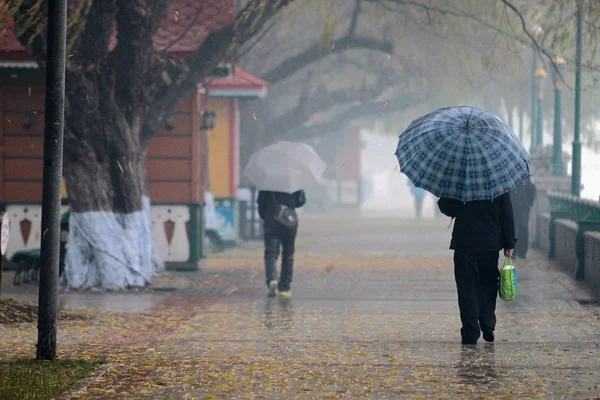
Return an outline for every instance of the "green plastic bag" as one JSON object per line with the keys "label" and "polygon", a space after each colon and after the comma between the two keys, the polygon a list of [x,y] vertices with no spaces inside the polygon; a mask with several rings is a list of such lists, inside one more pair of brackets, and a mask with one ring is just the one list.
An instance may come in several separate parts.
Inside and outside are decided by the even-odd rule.
{"label": "green plastic bag", "polygon": [[506,301],[510,301],[515,299],[517,295],[517,281],[516,270],[512,261],[512,258],[508,257],[504,259],[504,263],[500,271],[499,295],[502,300]]}

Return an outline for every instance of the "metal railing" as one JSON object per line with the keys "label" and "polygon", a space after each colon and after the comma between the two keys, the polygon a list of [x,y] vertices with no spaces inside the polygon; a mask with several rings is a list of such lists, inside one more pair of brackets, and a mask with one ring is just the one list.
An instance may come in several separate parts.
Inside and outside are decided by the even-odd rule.
{"label": "metal railing", "polygon": [[553,211],[559,211],[566,214],[567,218],[575,221],[586,220],[600,220],[600,202],[596,202],[591,200],[583,199],[564,193],[558,192],[549,192],[548,197]]}
{"label": "metal railing", "polygon": [[585,251],[584,236],[585,232],[596,232],[600,231],[600,202],[578,198],[569,194],[558,192],[549,192],[548,197],[551,207],[549,229],[550,248],[549,253],[549,258],[554,259],[556,250],[555,239],[556,234],[555,229],[555,223],[556,219],[566,219],[574,221],[577,225],[576,247],[575,250],[578,260],[576,279],[581,280],[585,279]]}

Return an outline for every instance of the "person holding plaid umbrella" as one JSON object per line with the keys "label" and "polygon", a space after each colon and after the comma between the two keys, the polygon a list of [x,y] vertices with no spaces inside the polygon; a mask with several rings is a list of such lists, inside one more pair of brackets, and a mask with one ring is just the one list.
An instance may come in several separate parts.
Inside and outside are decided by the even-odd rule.
{"label": "person holding plaid umbrella", "polygon": [[450,248],[454,251],[454,270],[462,325],[461,334],[463,344],[476,344],[481,334],[486,341],[493,342],[496,322],[495,311],[499,277],[498,263],[499,251],[503,249],[505,257],[511,257],[516,242],[513,211],[509,193],[514,191],[529,175],[530,156],[509,126],[498,117],[483,110],[471,107],[462,106],[441,109],[417,119],[400,136],[396,153],[401,169],[416,186],[423,188],[440,198],[438,204],[441,212],[453,219],[454,226]]}

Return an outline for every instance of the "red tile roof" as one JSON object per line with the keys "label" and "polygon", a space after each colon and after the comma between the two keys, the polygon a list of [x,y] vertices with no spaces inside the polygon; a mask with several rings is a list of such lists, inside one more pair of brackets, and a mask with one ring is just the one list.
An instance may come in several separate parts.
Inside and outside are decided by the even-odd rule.
{"label": "red tile roof", "polygon": [[[174,0],[169,10],[168,15],[155,35],[154,40],[154,45],[157,50],[166,50],[184,57],[198,48],[204,41],[209,32],[219,29],[232,21],[235,9],[234,0]],[[3,59],[6,52],[24,52],[24,48],[14,35],[12,23],[8,23],[5,27],[0,27],[0,59]],[[113,40],[111,47],[115,44]]]}
{"label": "red tile roof", "polygon": [[239,68],[235,68],[235,74],[230,77],[223,77],[210,79],[207,83],[208,92],[217,90],[222,91],[235,91],[244,90],[261,91],[266,90],[268,83]]}
{"label": "red tile roof", "polygon": [[233,20],[235,5],[235,0],[175,0],[170,8],[168,19],[165,19],[154,37],[154,45],[157,50],[167,49],[175,53],[189,53],[197,49],[204,41],[209,33],[225,26]]}
{"label": "red tile roof", "polygon": [[15,37],[13,33],[14,24],[12,21],[0,31],[0,50],[5,51],[21,51],[25,49],[21,44]]}

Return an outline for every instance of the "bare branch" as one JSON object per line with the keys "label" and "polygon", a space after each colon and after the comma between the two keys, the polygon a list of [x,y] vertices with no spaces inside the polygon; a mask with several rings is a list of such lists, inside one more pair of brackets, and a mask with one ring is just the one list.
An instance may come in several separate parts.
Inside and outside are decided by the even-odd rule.
{"label": "bare branch", "polygon": [[390,55],[393,51],[393,43],[372,38],[353,36],[347,36],[332,42],[331,48],[327,48],[319,44],[316,44],[297,55],[288,59],[260,77],[271,84],[275,84],[287,77],[307,66],[330,54],[345,51],[349,48],[360,49],[365,49],[384,52]]}
{"label": "bare branch", "polygon": [[[527,46],[533,45],[536,50],[545,56],[552,66],[553,69],[558,73],[561,80],[566,86],[568,86],[563,76],[557,67],[553,59],[553,54],[539,44],[535,37],[531,34],[527,28],[525,18],[515,5],[508,0],[502,0],[502,3],[517,15],[521,22],[522,28],[528,39],[529,40],[525,40],[514,33],[509,32],[473,14],[459,8],[449,5],[444,8],[436,5],[435,7],[417,1],[409,0],[365,0],[374,3],[378,3],[387,8],[385,3],[392,3],[400,6],[413,6],[421,9],[429,15],[430,12],[436,12],[442,15],[448,15],[472,20],[502,35],[513,39]],[[512,31],[512,26],[509,25]]]}
{"label": "bare branch", "polygon": [[165,55],[168,51],[168,50],[178,43],[188,35],[191,30],[197,23],[199,18],[204,10],[204,6],[205,2],[202,2],[198,7],[194,16],[188,21],[187,25],[183,31],[179,34],[177,38],[170,42],[162,51]]}
{"label": "bare branch", "polygon": [[409,6],[421,9],[423,11],[427,14],[434,12],[440,15],[447,15],[462,18],[469,19],[476,22],[485,27],[502,35],[513,38],[522,43],[527,44],[522,38],[517,37],[497,26],[473,14],[459,8],[449,5],[445,8],[438,6],[433,7],[417,1],[395,0],[365,0],[373,3],[377,3],[389,10],[392,11],[392,9],[388,7],[386,3],[392,3],[401,7],[404,6]]}
{"label": "bare branch", "polygon": [[41,68],[45,67],[46,61],[46,30],[45,13],[43,10],[47,9],[47,1],[31,0],[25,0],[21,1],[9,0],[9,8],[17,7],[17,12],[14,13],[14,25],[15,23],[14,33],[17,38],[27,49],[30,54],[32,54],[38,64]]}
{"label": "bare branch", "polygon": [[510,9],[517,15],[521,22],[522,29],[534,46],[537,51],[545,55],[550,63],[551,63],[552,67],[559,77],[566,86],[567,84],[560,70],[554,62],[552,54],[540,45],[533,35],[529,31],[524,17],[518,9],[511,3],[507,0],[502,0],[503,4]]}
{"label": "bare branch", "polygon": [[298,105],[271,122],[267,127],[267,132],[278,132],[281,134],[296,128],[307,121],[314,114],[320,111],[330,109],[336,106],[350,105],[354,103],[372,101],[381,95],[395,83],[397,82],[395,74],[381,74],[377,84],[373,87],[362,86],[334,91],[328,91],[322,84],[309,99],[301,99]]}
{"label": "bare branch", "polygon": [[190,68],[189,78],[183,83],[186,89],[191,89],[202,79],[210,74],[219,63],[232,54],[231,50],[242,45],[250,40],[254,35],[258,34],[262,26],[267,22],[280,10],[294,0],[281,0],[273,3],[262,0],[252,0],[238,16],[235,21],[219,30],[211,32],[202,46],[193,53],[188,59],[188,64]]}
{"label": "bare branch", "polygon": [[355,36],[357,28],[358,20],[361,10],[361,0],[356,0],[355,6],[352,15],[352,17],[348,33],[348,36]]}
{"label": "bare branch", "polygon": [[415,96],[405,96],[401,98],[385,101],[378,101],[354,106],[349,108],[338,116],[324,123],[316,125],[306,128],[304,127],[291,130],[284,135],[281,139],[289,139],[301,137],[303,139],[323,136],[331,132],[339,131],[342,127],[346,127],[352,122],[361,118],[374,118],[395,113],[429,100],[429,96],[425,95],[419,95]]}
{"label": "bare branch", "polygon": [[251,0],[237,16],[233,22],[218,30],[212,31],[201,46],[187,58],[185,71],[175,80],[171,86],[162,93],[160,100],[154,103],[151,111],[142,128],[142,141],[144,145],[148,144],[153,133],[160,124],[166,114],[184,97],[191,91],[195,89],[200,82],[211,74],[218,65],[234,55],[234,50],[247,42],[260,32],[261,28],[282,9],[294,0],[280,0],[273,2],[262,0]]}

